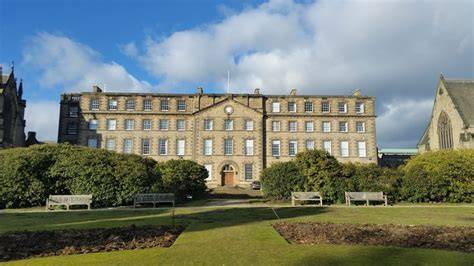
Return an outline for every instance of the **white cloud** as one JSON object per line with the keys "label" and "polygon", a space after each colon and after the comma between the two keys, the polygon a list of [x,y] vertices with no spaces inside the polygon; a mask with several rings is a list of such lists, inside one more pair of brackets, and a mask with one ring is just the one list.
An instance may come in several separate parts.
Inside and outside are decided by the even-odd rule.
{"label": "white cloud", "polygon": [[[144,43],[144,52],[135,57],[150,73],[160,78],[162,87],[167,88],[178,85],[204,82],[217,84],[225,89],[227,68],[231,70],[231,87],[233,92],[251,92],[252,88],[260,87],[264,93],[288,93],[291,88],[298,88],[300,94],[350,94],[355,87],[360,87],[363,93],[377,97],[377,106],[386,106],[377,110],[380,117],[393,117],[390,107],[395,104],[393,98],[402,101],[424,99],[433,94],[439,73],[443,73],[448,77],[474,78],[472,17],[474,12],[472,1],[335,1],[323,0],[310,3],[299,3],[289,0],[276,0],[238,12],[224,12],[229,15],[220,22],[177,32],[157,39],[148,36]],[[403,128],[390,128],[404,136],[406,130],[410,132],[406,142],[414,146],[422,132],[416,123]],[[429,115],[428,109],[418,105],[413,105],[413,115],[425,118]],[[391,139],[379,137],[381,146],[392,145]],[[381,133],[389,124],[381,118]],[[408,121],[415,122],[411,117]]]}
{"label": "white cloud", "polygon": [[93,85],[106,85],[108,91],[145,91],[151,89],[151,85],[147,82],[139,80],[127,72],[123,66],[113,62],[103,62],[99,53],[87,46],[63,36],[55,35],[48,33],[40,33],[33,37],[23,52],[23,64],[34,67],[40,71],[40,85],[47,88],[56,86],[60,86],[66,91],[89,91]]}
{"label": "white cloud", "polygon": [[123,45],[119,46],[120,49],[122,53],[130,57],[134,57],[138,56],[139,52],[137,47],[136,46],[134,42],[130,42],[130,43]]}
{"label": "white cloud", "polygon": [[31,131],[37,131],[37,139],[41,141],[57,141],[58,134],[59,116],[59,103],[55,101],[27,101],[27,106],[25,110],[26,132]]}

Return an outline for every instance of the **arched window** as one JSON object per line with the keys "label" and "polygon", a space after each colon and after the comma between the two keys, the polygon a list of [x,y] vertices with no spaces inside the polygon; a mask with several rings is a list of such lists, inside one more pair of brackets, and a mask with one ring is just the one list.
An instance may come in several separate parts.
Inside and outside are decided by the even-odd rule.
{"label": "arched window", "polygon": [[440,149],[452,149],[453,147],[453,140],[451,123],[449,118],[447,114],[443,111],[440,115],[438,121],[438,131],[439,143]]}

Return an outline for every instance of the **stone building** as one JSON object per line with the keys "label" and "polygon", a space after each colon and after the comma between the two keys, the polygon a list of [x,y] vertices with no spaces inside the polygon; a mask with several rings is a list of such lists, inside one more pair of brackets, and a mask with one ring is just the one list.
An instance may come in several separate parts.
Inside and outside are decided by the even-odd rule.
{"label": "stone building", "polygon": [[430,121],[418,144],[418,149],[420,153],[433,150],[469,148],[470,149],[474,148],[474,80],[457,80],[445,79],[441,74],[438,84],[434,104]]}
{"label": "stone building", "polygon": [[307,149],[324,149],[342,161],[369,163],[377,163],[375,125],[374,98],[361,95],[359,90],[348,96],[331,96],[297,95],[296,90],[292,90],[290,95],[262,95],[257,88],[253,94],[205,94],[201,88],[194,94],[116,93],[103,92],[99,87],[95,86],[92,92],[85,92],[77,94],[62,94],[61,101],[58,142],[67,142],[80,145],[95,147],[126,153],[133,153],[151,157],[159,161],[183,158],[193,160],[205,166],[209,172],[208,185],[212,187],[224,185],[236,185],[244,187],[254,180],[258,180],[261,170],[276,162],[290,161],[299,151]]}
{"label": "stone building", "polygon": [[23,91],[22,80],[18,86],[14,73],[14,69],[12,66],[12,70],[9,75],[4,75],[0,65],[0,149],[5,148],[21,147],[25,145],[25,135],[24,131],[25,125],[24,114],[26,105],[26,101],[22,99]]}

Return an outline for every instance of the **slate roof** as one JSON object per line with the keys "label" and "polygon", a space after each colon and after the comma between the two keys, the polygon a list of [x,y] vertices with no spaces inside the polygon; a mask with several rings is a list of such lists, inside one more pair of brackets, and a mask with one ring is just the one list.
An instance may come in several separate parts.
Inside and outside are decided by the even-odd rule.
{"label": "slate roof", "polygon": [[444,81],[446,89],[462,119],[466,126],[474,126],[474,80],[450,80],[448,79]]}

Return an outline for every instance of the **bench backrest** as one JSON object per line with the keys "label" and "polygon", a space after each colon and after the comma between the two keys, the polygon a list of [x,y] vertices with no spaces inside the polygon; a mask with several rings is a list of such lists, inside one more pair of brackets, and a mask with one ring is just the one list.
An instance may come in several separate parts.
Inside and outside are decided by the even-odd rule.
{"label": "bench backrest", "polygon": [[138,202],[173,202],[175,198],[174,193],[149,193],[147,194],[136,194],[135,199]]}
{"label": "bench backrest", "polygon": [[91,203],[92,199],[92,195],[49,195],[49,200],[50,202],[61,203],[65,203],[63,204],[70,203],[82,203],[87,204]]}
{"label": "bench backrest", "polygon": [[291,192],[292,197],[294,197],[300,199],[305,199],[320,198],[321,196],[322,195],[318,192]]}
{"label": "bench backrest", "polygon": [[383,192],[345,192],[346,198],[357,200],[383,200],[384,198]]}

